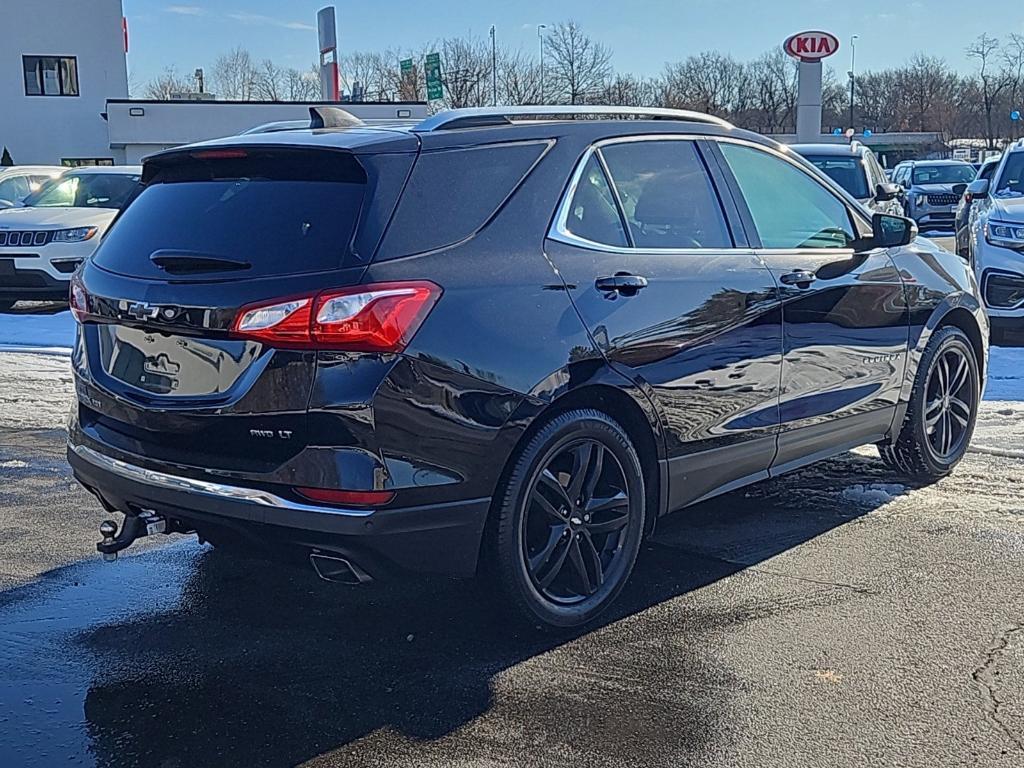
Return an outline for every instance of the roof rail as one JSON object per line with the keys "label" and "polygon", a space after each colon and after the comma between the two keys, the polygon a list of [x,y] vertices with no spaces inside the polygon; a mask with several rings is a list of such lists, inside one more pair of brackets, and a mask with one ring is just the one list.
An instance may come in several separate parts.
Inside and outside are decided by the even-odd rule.
{"label": "roof rail", "polygon": [[587,105],[543,105],[539,106],[518,106],[453,109],[440,112],[420,122],[413,130],[419,132],[428,132],[454,129],[508,125],[513,123],[512,118],[548,118],[557,119],[587,117],[592,118],[607,117],[685,121],[711,124],[725,128],[734,128],[731,123],[712,115],[693,111],[654,107],[634,107]]}

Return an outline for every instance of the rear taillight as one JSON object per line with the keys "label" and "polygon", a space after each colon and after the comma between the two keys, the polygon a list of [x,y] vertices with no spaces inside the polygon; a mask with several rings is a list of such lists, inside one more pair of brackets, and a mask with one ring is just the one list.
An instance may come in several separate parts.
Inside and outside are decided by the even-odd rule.
{"label": "rear taillight", "polygon": [[373,352],[400,352],[406,347],[440,296],[441,288],[428,281],[388,282],[327,291],[314,295],[296,297],[242,307],[232,325],[232,333],[235,337],[259,340],[271,345]]}
{"label": "rear taillight", "polygon": [[323,503],[346,506],[381,506],[391,501],[395,495],[393,491],[359,491],[334,489],[298,487],[294,490],[301,496],[307,499]]}
{"label": "rear taillight", "polygon": [[84,322],[89,313],[88,302],[88,295],[84,287],[78,279],[74,278],[71,282],[69,290],[69,305],[73,315],[79,323]]}

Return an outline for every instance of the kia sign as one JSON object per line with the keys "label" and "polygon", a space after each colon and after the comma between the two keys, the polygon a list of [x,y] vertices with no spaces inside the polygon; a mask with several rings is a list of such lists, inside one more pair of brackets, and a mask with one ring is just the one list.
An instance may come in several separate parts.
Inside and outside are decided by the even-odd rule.
{"label": "kia sign", "polygon": [[786,39],[783,46],[784,51],[790,56],[804,62],[815,62],[832,55],[839,49],[839,40],[832,34],[820,31],[809,31],[796,34]]}

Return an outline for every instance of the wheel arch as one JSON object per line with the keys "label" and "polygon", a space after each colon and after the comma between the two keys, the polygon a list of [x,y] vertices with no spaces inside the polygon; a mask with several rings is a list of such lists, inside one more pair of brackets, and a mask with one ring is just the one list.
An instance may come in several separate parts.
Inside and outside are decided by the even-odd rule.
{"label": "wheel arch", "polygon": [[982,382],[986,374],[988,359],[988,324],[986,312],[976,297],[967,292],[958,292],[947,296],[935,306],[920,331],[916,339],[911,338],[910,359],[907,368],[900,399],[902,404],[909,402],[916,375],[925,351],[935,331],[943,327],[952,326],[959,328],[968,336],[976,355],[979,367],[979,372]]}
{"label": "wheel arch", "polygon": [[[667,509],[668,482],[666,473],[664,440],[658,415],[643,393],[629,388],[628,380],[623,380],[623,386],[605,382],[589,382],[561,392],[545,403],[531,398],[523,401],[509,422],[520,426],[511,449],[506,453],[495,491],[506,481],[515,458],[544,423],[561,413],[584,408],[597,410],[608,415],[623,427],[637,451],[643,473],[647,508],[656,512],[647,516],[645,534],[652,533],[656,521]],[[493,501],[485,527],[485,539],[493,533],[495,517]]]}

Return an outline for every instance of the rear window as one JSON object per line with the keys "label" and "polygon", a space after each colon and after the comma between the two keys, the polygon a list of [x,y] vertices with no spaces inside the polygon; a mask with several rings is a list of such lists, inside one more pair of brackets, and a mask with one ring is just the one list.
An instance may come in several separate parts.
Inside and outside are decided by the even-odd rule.
{"label": "rear window", "polygon": [[852,156],[848,157],[829,155],[806,155],[805,159],[825,174],[854,197],[861,200],[871,197],[871,193],[868,188],[866,171],[859,157]]}
{"label": "rear window", "polygon": [[546,141],[493,145],[423,153],[417,160],[410,179],[378,255],[378,261],[435,250],[462,241],[479,231],[517,187],[548,146]]}
{"label": "rear window", "polygon": [[[189,257],[204,263],[232,262],[231,277],[244,278],[315,272],[342,267],[360,212],[365,187],[366,175],[351,155],[324,152],[316,158],[263,155],[169,164],[146,170],[147,183],[112,228],[94,257],[95,263],[110,271],[138,277],[169,278],[165,263],[178,259],[187,266]],[[210,276],[208,270],[195,278]]]}

